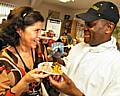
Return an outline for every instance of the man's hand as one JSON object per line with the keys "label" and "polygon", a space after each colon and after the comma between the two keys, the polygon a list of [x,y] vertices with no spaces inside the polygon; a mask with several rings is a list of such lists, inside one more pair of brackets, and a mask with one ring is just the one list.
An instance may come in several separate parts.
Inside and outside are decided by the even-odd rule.
{"label": "man's hand", "polygon": [[51,77],[53,76],[49,76],[50,81],[51,83],[55,88],[68,95],[77,96],[82,96],[83,95],[80,91],[75,85],[73,82],[67,75],[63,74],[60,80],[56,80],[53,78]]}

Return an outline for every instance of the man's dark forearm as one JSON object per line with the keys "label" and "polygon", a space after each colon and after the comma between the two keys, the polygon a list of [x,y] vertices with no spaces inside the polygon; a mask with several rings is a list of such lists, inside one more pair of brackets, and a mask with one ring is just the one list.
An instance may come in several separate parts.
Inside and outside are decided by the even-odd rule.
{"label": "man's dark forearm", "polygon": [[65,65],[65,64],[64,60],[62,60],[61,58],[57,60],[58,63],[63,65],[64,67]]}
{"label": "man's dark forearm", "polygon": [[76,88],[72,89],[71,93],[72,91],[71,96],[86,96],[77,88]]}

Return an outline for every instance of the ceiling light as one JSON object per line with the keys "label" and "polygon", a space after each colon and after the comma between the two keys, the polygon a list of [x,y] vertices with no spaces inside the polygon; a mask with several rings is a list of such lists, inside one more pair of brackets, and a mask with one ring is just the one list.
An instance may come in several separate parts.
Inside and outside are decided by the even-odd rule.
{"label": "ceiling light", "polygon": [[71,2],[70,1],[74,2],[74,0],[58,0],[61,2],[65,2],[63,3],[67,2]]}

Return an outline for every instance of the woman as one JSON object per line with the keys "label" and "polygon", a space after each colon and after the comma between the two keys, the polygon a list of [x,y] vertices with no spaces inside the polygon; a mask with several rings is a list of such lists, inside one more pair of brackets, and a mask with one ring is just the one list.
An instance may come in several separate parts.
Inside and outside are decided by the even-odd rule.
{"label": "woman", "polygon": [[[0,37],[9,45],[3,49],[2,50],[0,53],[0,96],[29,96],[30,90],[33,85],[32,86],[33,83],[36,84],[36,82],[41,81],[39,80],[46,77],[50,74],[46,74],[42,73],[39,69],[33,69],[37,67],[38,62],[40,62],[38,57],[40,57],[40,56],[36,54],[41,52],[37,52],[38,50],[38,45],[40,40],[39,36],[41,35],[41,30],[43,25],[44,19],[38,11],[34,11],[31,7],[19,7],[21,8],[16,8],[13,10],[11,12],[8,16],[8,18],[4,27],[3,26],[0,33]],[[36,95],[40,94],[37,91]],[[31,92],[33,89],[32,87],[32,89]]]}

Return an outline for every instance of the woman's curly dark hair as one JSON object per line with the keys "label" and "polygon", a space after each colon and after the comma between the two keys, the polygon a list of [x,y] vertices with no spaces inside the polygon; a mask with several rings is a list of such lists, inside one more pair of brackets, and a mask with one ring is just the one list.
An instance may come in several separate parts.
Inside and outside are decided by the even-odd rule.
{"label": "woman's curly dark hair", "polygon": [[28,7],[24,6],[26,7],[21,7],[13,9],[10,13],[7,18],[7,20],[3,27],[1,28],[0,33],[0,39],[1,37],[4,41],[6,43],[12,46],[20,45],[19,44],[19,39],[20,37],[18,33],[16,32],[18,28],[22,29],[23,30],[28,26],[29,26],[37,22],[38,21],[44,22],[44,18],[43,17],[40,13],[41,12],[35,11],[30,7]]}

